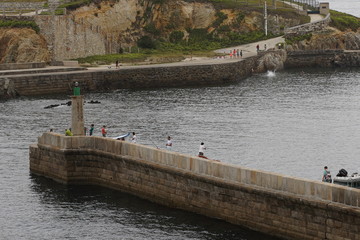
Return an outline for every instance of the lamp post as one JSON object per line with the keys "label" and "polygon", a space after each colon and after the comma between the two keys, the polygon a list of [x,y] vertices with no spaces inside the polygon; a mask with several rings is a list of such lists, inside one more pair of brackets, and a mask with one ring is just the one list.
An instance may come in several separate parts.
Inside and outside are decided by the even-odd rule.
{"label": "lamp post", "polygon": [[71,123],[72,128],[72,132],[74,136],[81,136],[85,135],[84,130],[84,113],[83,108],[84,102],[84,98],[80,93],[80,88],[78,82],[75,82],[73,90],[73,96],[71,96],[72,104],[72,125]]}
{"label": "lamp post", "polygon": [[267,22],[268,24],[267,17],[267,3],[268,2],[264,1],[264,19],[265,23],[264,24],[265,34],[267,37],[268,33],[268,29]]}

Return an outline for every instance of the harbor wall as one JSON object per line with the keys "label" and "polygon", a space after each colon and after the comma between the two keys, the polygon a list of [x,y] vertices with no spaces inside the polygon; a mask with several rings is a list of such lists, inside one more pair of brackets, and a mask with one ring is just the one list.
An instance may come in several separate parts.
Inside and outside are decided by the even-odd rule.
{"label": "harbor wall", "polygon": [[66,184],[93,184],[123,191],[160,204],[193,212],[220,219],[271,235],[287,239],[349,239],[356,240],[360,239],[360,190],[351,188],[261,171],[209,160],[122,141],[99,137],[67,137],[54,133],[44,133],[38,140],[38,144],[30,146],[30,169],[32,173],[44,176]]}
{"label": "harbor wall", "polygon": [[[57,70],[49,70],[53,72],[40,71],[37,73],[28,73],[20,75],[6,75],[0,76],[0,99],[3,98],[21,96],[59,94],[70,94],[73,83],[78,82],[84,94],[91,92],[96,92],[123,89],[159,88],[168,87],[208,86],[234,83],[251,75],[253,71],[260,72],[266,71],[266,68],[274,69],[282,69],[275,65],[271,68],[273,59],[278,59],[277,65],[287,68],[312,67],[360,67],[360,51],[328,50],[318,50],[316,51],[293,51],[285,53],[284,59],[280,59],[276,57],[277,51],[269,51],[265,53],[260,53],[256,56],[233,62],[222,62],[194,65],[179,65],[145,66],[129,68],[94,70],[86,70],[76,69],[65,72],[54,72]],[[9,90],[4,86],[11,86],[11,95],[8,94]],[[267,66],[262,66],[268,60]]]}
{"label": "harbor wall", "polygon": [[284,64],[285,68],[314,67],[360,67],[360,51],[352,50],[347,51],[345,50],[306,50],[302,51],[287,51],[287,58]]}
{"label": "harbor wall", "polygon": [[78,82],[81,88],[83,93],[98,91],[106,91],[124,88],[148,88],[171,87],[200,86],[205,86],[232,83],[251,75],[251,71],[256,65],[256,61],[257,57],[252,57],[242,61],[218,64],[211,64],[180,66],[144,66],[140,68],[124,69],[111,69],[92,71],[88,70],[73,72],[67,72],[13,76],[5,76],[9,81],[13,82],[14,87],[18,95],[25,96],[30,95],[67,94],[71,93],[71,87],[74,82]]}

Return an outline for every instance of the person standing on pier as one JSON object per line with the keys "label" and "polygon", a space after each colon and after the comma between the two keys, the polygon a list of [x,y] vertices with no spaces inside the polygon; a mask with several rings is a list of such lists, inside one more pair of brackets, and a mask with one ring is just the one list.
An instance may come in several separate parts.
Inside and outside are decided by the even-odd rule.
{"label": "person standing on pier", "polygon": [[170,136],[169,135],[167,139],[166,148],[169,150],[171,150],[172,146],[172,141]]}
{"label": "person standing on pier", "polygon": [[92,136],[93,134],[94,128],[94,124],[91,124],[91,127],[89,131],[89,135]]}
{"label": "person standing on pier", "polygon": [[198,156],[203,158],[207,158],[204,156],[204,150],[205,152],[206,148],[203,142],[202,141],[199,148],[199,152]]}
{"label": "person standing on pier", "polygon": [[322,180],[324,182],[330,182],[332,181],[330,173],[330,171],[329,171],[327,166],[324,167],[324,168]]}
{"label": "person standing on pier", "polygon": [[102,136],[105,137],[107,136],[107,132],[106,127],[104,124],[103,127],[101,129]]}
{"label": "person standing on pier", "polygon": [[132,133],[133,135],[131,139],[132,143],[136,143],[137,141],[137,137],[135,132]]}

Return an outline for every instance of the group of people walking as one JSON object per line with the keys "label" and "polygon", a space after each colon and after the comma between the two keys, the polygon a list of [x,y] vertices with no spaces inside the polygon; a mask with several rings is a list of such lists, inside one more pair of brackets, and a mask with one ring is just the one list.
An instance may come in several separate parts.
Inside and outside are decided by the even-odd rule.
{"label": "group of people walking", "polygon": [[243,54],[242,50],[236,49],[232,49],[234,50],[230,50],[229,56],[231,57],[229,58],[242,58]]}

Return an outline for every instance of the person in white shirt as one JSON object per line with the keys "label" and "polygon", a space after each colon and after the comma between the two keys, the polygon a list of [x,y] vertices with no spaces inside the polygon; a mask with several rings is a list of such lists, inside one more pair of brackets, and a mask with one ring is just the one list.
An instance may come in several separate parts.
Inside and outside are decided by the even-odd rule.
{"label": "person in white shirt", "polygon": [[137,141],[137,137],[135,133],[135,132],[132,133],[133,135],[131,139],[132,143],[136,143]]}
{"label": "person in white shirt", "polygon": [[198,156],[201,157],[205,157],[204,154],[204,150],[205,152],[206,148],[203,142],[201,142],[201,144],[199,148],[199,152]]}
{"label": "person in white shirt", "polygon": [[171,150],[172,146],[172,141],[170,136],[169,135],[167,139],[166,148],[169,150]]}

